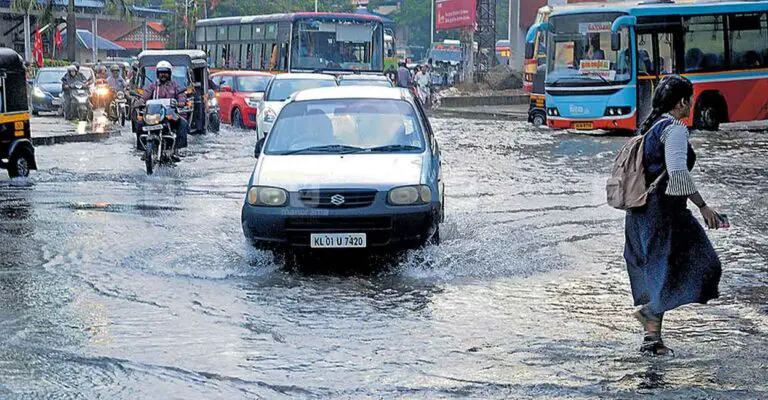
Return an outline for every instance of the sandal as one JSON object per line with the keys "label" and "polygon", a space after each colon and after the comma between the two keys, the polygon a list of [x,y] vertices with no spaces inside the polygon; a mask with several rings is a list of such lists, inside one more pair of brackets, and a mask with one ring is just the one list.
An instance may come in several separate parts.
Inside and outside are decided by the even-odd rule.
{"label": "sandal", "polygon": [[640,349],[642,353],[648,354],[656,356],[661,356],[672,355],[674,354],[673,350],[665,346],[660,336],[652,335],[646,335]]}

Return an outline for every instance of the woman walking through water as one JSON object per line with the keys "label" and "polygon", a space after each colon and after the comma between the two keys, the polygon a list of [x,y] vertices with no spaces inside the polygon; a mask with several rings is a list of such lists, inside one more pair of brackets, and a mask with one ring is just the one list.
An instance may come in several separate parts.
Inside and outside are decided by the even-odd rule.
{"label": "woman walking through water", "polygon": [[699,209],[708,228],[719,228],[720,216],[708,206],[696,188],[690,172],[696,162],[696,155],[688,141],[689,132],[682,120],[689,116],[693,92],[691,81],[677,75],[671,75],[662,79],[656,89],[652,103],[653,109],[639,131],[646,134],[643,153],[647,182],[653,182],[663,175],[655,191],[649,194],[646,206],[627,212],[625,230],[626,241],[624,254],[627,265],[635,306],[642,306],[634,314],[646,330],[641,351],[655,355],[667,355],[671,350],[664,345],[661,335],[662,321],[665,313],[682,305],[693,303],[705,304],[710,300],[718,297],[718,286],[721,274],[721,265],[717,255],[704,230],[687,207],[687,201],[691,200]]}

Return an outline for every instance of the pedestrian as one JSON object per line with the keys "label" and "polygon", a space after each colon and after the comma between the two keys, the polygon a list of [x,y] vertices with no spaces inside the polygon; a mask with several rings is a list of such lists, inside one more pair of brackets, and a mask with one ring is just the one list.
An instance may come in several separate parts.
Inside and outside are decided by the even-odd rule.
{"label": "pedestrian", "polygon": [[399,66],[397,72],[397,79],[396,83],[398,87],[406,88],[410,88],[412,84],[412,77],[410,72],[406,66],[406,61],[400,61]]}
{"label": "pedestrian", "polygon": [[635,306],[642,306],[634,314],[646,330],[641,351],[655,355],[664,355],[670,352],[661,338],[662,321],[666,312],[686,304],[695,303],[704,304],[719,296],[718,287],[721,274],[721,263],[704,230],[687,207],[687,200],[692,201],[699,209],[708,227],[714,229],[719,227],[720,216],[708,206],[697,189],[690,173],[696,162],[696,155],[689,143],[689,131],[683,120],[689,116],[694,88],[688,79],[673,74],[661,80],[652,101],[653,110],[639,130],[646,135],[643,154],[647,181],[651,183],[666,172],[654,192],[648,195],[646,206],[628,211],[625,220],[625,256]]}

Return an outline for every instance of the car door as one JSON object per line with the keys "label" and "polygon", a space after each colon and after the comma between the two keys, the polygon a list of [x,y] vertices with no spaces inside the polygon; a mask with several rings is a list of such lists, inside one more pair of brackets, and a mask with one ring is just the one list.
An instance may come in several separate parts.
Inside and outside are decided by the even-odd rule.
{"label": "car door", "polygon": [[232,107],[234,92],[234,78],[230,75],[222,75],[220,84],[219,85],[219,103],[221,110],[222,122],[231,123]]}

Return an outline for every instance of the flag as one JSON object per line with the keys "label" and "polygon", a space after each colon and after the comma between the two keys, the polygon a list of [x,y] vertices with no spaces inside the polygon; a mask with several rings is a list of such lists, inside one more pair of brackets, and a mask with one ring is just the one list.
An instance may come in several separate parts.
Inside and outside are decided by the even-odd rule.
{"label": "flag", "polygon": [[33,51],[33,57],[38,67],[43,67],[43,46],[41,34],[39,29],[35,31],[35,37]]}
{"label": "flag", "polygon": [[61,32],[58,28],[53,28],[55,29],[54,40],[54,44],[56,48],[61,49],[62,45],[62,41]]}

